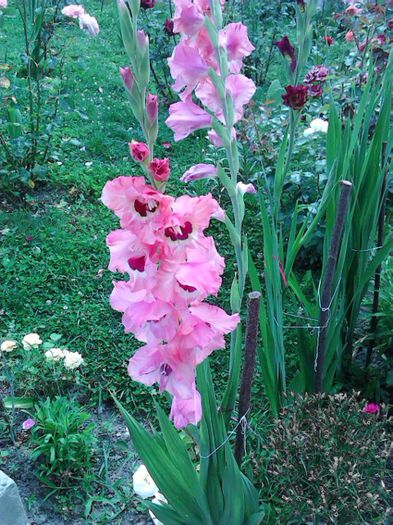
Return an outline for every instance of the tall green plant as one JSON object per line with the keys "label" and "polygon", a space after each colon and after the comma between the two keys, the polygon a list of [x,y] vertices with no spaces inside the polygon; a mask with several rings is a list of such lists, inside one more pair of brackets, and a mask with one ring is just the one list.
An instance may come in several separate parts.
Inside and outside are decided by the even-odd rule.
{"label": "tall green plant", "polygon": [[[355,332],[362,302],[377,268],[388,255],[393,246],[391,231],[387,231],[383,245],[377,250],[377,231],[379,215],[385,189],[384,180],[389,170],[393,139],[390,122],[390,115],[392,99],[392,73],[393,61],[391,56],[386,71],[382,78],[371,74],[358,108],[357,112],[352,120],[347,121],[339,116],[336,106],[331,105],[328,139],[328,149],[327,168],[330,179],[335,183],[345,178],[352,182],[354,189],[348,219],[348,227],[343,239],[346,249],[341,252],[336,273],[335,286],[339,291],[332,305],[332,322],[329,330],[330,368],[327,372],[325,387],[330,388],[336,371],[346,377],[350,372]],[[326,234],[324,250],[324,262],[331,240],[335,212],[337,205],[337,191],[332,194],[326,213]]]}
{"label": "tall green plant", "polygon": [[[265,291],[265,299],[261,301],[260,323],[263,345],[259,352],[265,388],[273,413],[277,415],[282,402],[282,396],[286,389],[286,372],[283,303],[283,297],[287,282],[283,264],[286,259],[294,260],[293,249],[296,249],[293,238],[296,230],[291,231],[289,242],[285,251],[284,246],[284,241],[279,223],[279,218],[283,188],[290,165],[293,151],[296,129],[300,119],[299,111],[290,108],[289,123],[283,139],[278,158],[275,171],[273,188],[270,187],[267,181],[261,187],[259,202],[261,211],[264,263],[263,283],[259,278],[254,263],[249,253],[249,266],[250,278],[253,289]],[[291,82],[297,83],[302,75],[309,56],[312,44],[312,25],[316,10],[316,0],[311,0],[304,10],[297,6],[296,11],[298,49],[297,50],[297,65],[294,73],[289,69]],[[293,224],[297,223],[297,211],[296,209]]]}
{"label": "tall green plant", "polygon": [[[11,177],[34,188],[35,180],[47,172],[45,165],[49,156],[54,124],[57,113],[59,97],[59,83],[54,80],[43,86],[43,81],[48,71],[48,52],[55,29],[59,1],[49,5],[48,0],[19,0],[17,4],[20,22],[22,26],[24,41],[23,65],[14,80],[15,84],[23,84],[23,94],[27,102],[17,100],[15,96],[9,98],[5,123],[4,131],[0,131],[0,144],[3,148],[5,155],[6,174],[10,173]],[[14,181],[5,180],[6,185]],[[28,110],[23,109],[24,105]]]}

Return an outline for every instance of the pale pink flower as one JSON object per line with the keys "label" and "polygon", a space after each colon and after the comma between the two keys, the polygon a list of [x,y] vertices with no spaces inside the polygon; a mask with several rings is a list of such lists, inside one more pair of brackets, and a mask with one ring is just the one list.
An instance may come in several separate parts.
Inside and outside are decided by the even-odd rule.
{"label": "pale pink flower", "polygon": [[175,396],[173,399],[171,408],[170,417],[173,421],[176,428],[181,429],[190,424],[196,425],[202,419],[202,407],[201,396],[194,386],[193,395],[187,399],[181,399]]}
{"label": "pale pink flower", "polygon": [[348,42],[351,42],[355,40],[355,37],[353,31],[348,31],[345,36],[345,40]]}
{"label": "pale pink flower", "polygon": [[170,106],[169,111],[170,115],[166,121],[166,123],[175,133],[174,137],[175,141],[179,141],[185,138],[192,133],[197,130],[210,127],[212,123],[212,118],[207,111],[203,110],[201,107],[189,100],[175,103]]}
{"label": "pale pink flower", "polygon": [[36,422],[34,419],[30,418],[28,418],[22,423],[22,427],[24,431],[25,431],[29,430],[35,426]]}
{"label": "pale pink flower", "polygon": [[380,412],[381,408],[381,405],[376,403],[367,403],[363,410],[365,413],[374,414]]}
{"label": "pale pink flower", "polygon": [[217,215],[221,215],[222,210],[217,202],[210,193],[206,195],[198,197],[191,197],[184,195],[175,200],[172,205],[172,210],[173,214],[170,219],[172,225],[183,224],[188,220],[192,226],[193,235],[197,232],[201,232],[209,226],[211,218],[213,217],[217,218]]}
{"label": "pale pink flower", "polygon": [[8,4],[8,0],[0,0],[0,8],[5,8],[3,9],[7,8]]}
{"label": "pale pink flower", "polygon": [[174,24],[174,33],[182,33],[189,36],[195,35],[202,27],[204,23],[204,15],[201,9],[191,0],[175,0],[175,4],[176,8],[173,20]]}
{"label": "pale pink flower", "polygon": [[80,16],[85,14],[85,10],[82,5],[74,4],[66,6],[62,9],[62,14],[69,17],[74,18],[79,18]]}
{"label": "pale pink flower", "polygon": [[87,30],[90,34],[94,36],[98,34],[100,30],[98,23],[95,17],[92,16],[86,13],[85,13],[79,16],[79,25],[81,29]]}
{"label": "pale pink flower", "polygon": [[191,299],[200,301],[206,298],[209,294],[217,295],[222,283],[221,276],[224,270],[225,264],[224,260],[217,252],[214,241],[212,237],[205,237],[201,235],[195,243],[190,239],[191,243],[179,245],[182,241],[175,241],[178,246],[174,247],[174,252],[172,258],[162,261],[159,271],[157,275],[158,283],[155,292],[156,297],[172,303],[181,302],[180,298],[185,299],[184,303],[190,302]]}
{"label": "pale pink flower", "polygon": [[176,91],[180,91],[186,88],[184,93],[183,98],[190,94],[196,86],[201,78],[206,77],[208,72],[208,66],[199,54],[198,49],[190,46],[188,41],[182,40],[174,49],[172,55],[168,60],[168,62],[172,76],[175,81],[174,88]]}
{"label": "pale pink flower", "polygon": [[169,196],[164,195],[147,185],[142,177],[130,177],[122,176],[106,183],[103,190],[101,199],[104,204],[113,211],[121,220],[121,224],[123,228],[131,228],[132,232],[140,237],[141,242],[149,244],[155,244],[159,235],[159,231],[167,221],[171,212],[170,208],[173,198]]}
{"label": "pale pink flower", "polygon": [[147,266],[145,274],[130,275],[130,281],[124,281],[114,282],[114,288],[110,297],[110,301],[112,308],[123,313],[122,322],[125,328],[126,333],[132,332],[140,341],[147,341],[147,329],[146,324],[152,322],[156,323],[172,311],[172,306],[168,303],[157,298],[155,291],[157,281],[154,276],[154,268]]}
{"label": "pale pink flower", "polygon": [[183,399],[188,399],[192,397],[195,377],[195,369],[194,364],[173,345],[155,344],[142,346],[133,356],[129,361],[128,372],[131,378],[148,386],[158,383],[160,387],[160,392],[166,390],[173,395]]}
{"label": "pale pink flower", "polygon": [[186,183],[202,179],[216,177],[217,175],[217,167],[213,165],[209,164],[200,163],[200,164],[195,165],[188,169],[183,175],[180,180]]}
{"label": "pale pink flower", "polygon": [[[239,121],[243,116],[243,107],[250,101],[256,90],[256,86],[252,80],[241,74],[228,75],[226,82],[226,86],[227,92],[231,94],[233,100],[235,111],[235,122]],[[197,96],[205,106],[217,115],[217,117],[224,121],[224,116],[223,103],[211,79],[209,77],[199,85],[195,92]]]}
{"label": "pale pink flower", "polygon": [[249,40],[247,27],[241,23],[229,23],[224,29],[220,31],[220,44],[227,49],[229,62],[235,62],[236,66],[231,68],[231,72],[239,72],[242,65],[242,59],[250,55],[255,48]]}
{"label": "pale pink flower", "polygon": [[[207,135],[211,143],[216,147],[222,147],[224,146],[223,139],[213,130],[209,130]],[[236,131],[234,127],[232,129],[232,140],[236,140]]]}
{"label": "pale pink flower", "polygon": [[108,267],[110,271],[115,272],[130,273],[130,271],[136,271],[143,272],[150,253],[151,246],[142,244],[139,240],[138,237],[128,230],[118,229],[111,232],[107,237],[107,245],[110,250],[110,262]]}
{"label": "pale pink flower", "polygon": [[129,142],[130,151],[131,155],[135,161],[139,162],[143,162],[148,158],[150,154],[150,150],[147,144],[142,142],[138,142],[133,140],[130,144]]}

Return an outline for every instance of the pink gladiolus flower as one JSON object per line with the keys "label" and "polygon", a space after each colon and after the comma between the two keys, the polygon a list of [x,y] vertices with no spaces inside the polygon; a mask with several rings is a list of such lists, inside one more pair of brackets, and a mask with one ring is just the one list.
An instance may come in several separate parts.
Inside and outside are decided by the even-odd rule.
{"label": "pink gladiolus flower", "polygon": [[156,121],[158,117],[158,96],[153,94],[149,94],[147,95],[146,108],[148,117],[151,123],[157,122]]}
{"label": "pink gladiolus flower", "polygon": [[348,31],[345,36],[345,40],[348,42],[351,42],[355,40],[354,34],[353,31]]}
{"label": "pink gladiolus flower", "polygon": [[189,36],[193,36],[202,28],[204,21],[204,15],[201,9],[191,0],[176,0],[175,2],[176,8],[173,20],[174,24],[174,33],[182,33]]}
{"label": "pink gladiolus flower", "polygon": [[206,77],[208,72],[208,66],[199,54],[198,49],[191,47],[187,41],[181,41],[174,49],[172,55],[168,60],[168,62],[172,76],[175,81],[174,88],[176,91],[180,91],[186,88],[186,89],[183,95],[183,99],[193,91],[200,79]]}
{"label": "pink gladiolus flower", "polygon": [[236,328],[239,321],[238,314],[228,315],[222,309],[202,302],[210,294],[217,294],[221,285],[225,262],[217,252],[213,238],[205,236],[204,231],[208,226],[212,217],[223,218],[224,213],[215,199],[210,195],[198,197],[183,196],[176,199],[166,196],[147,185],[142,177],[119,177],[104,186],[102,201],[120,217],[123,228],[108,234],[107,241],[110,251],[110,270],[125,272],[130,276],[127,281],[115,282],[110,300],[113,308],[123,313],[122,321],[127,332],[132,332],[135,337],[146,344],[135,353],[129,364],[129,374],[136,380],[148,385],[159,383],[161,391],[166,390],[174,396],[171,417],[178,427],[198,422],[201,416],[200,398],[195,386],[195,368],[214,351],[225,347],[225,335]]}
{"label": "pink gladiolus flower", "polygon": [[69,5],[64,7],[62,10],[62,14],[69,17],[74,18],[79,18],[80,16],[85,14],[85,11],[82,5],[78,5],[72,4],[74,5]]}
{"label": "pink gladiolus flower", "polygon": [[121,66],[120,71],[125,87],[131,92],[133,88],[135,80],[135,77],[130,67],[126,67],[122,68]]}
{"label": "pink gladiolus flower", "polygon": [[[227,77],[226,84],[227,91],[231,94],[234,104],[235,110],[235,123],[243,117],[243,106],[247,104],[255,93],[256,88],[254,82],[245,76],[240,74],[230,75]],[[207,78],[204,82],[199,85],[195,92],[197,96],[202,102],[206,106],[222,120],[224,120],[223,103],[211,79]]]}
{"label": "pink gladiolus flower", "polygon": [[[209,130],[208,133],[208,137],[210,141],[215,147],[220,148],[218,147],[223,147],[224,145],[222,138],[213,130]],[[232,140],[236,140],[236,132],[235,128],[232,128]]]}
{"label": "pink gladiolus flower", "polygon": [[174,137],[175,141],[182,140],[195,131],[204,128],[210,127],[212,123],[212,119],[211,115],[190,100],[183,102],[178,102],[171,105],[169,109],[170,115],[166,121],[167,126],[173,130],[175,134]]}
{"label": "pink gladiolus flower", "polygon": [[3,9],[7,8],[8,5],[8,1],[6,0],[0,0],[0,8],[5,8]]}
{"label": "pink gladiolus flower", "polygon": [[196,425],[202,417],[202,407],[201,396],[194,386],[193,394],[191,398],[183,400],[177,397],[174,397],[171,408],[170,418],[172,419],[176,428],[181,429],[190,424]]}
{"label": "pink gladiolus flower", "polygon": [[149,169],[155,180],[161,182],[165,182],[169,179],[170,173],[170,162],[169,158],[160,159],[156,158],[150,163]]}
{"label": "pink gladiolus flower", "polygon": [[147,144],[142,142],[131,141],[129,144],[131,155],[134,160],[138,162],[143,162],[148,158],[150,154],[150,150]]}
{"label": "pink gladiolus flower", "polygon": [[184,173],[180,180],[186,183],[206,178],[217,177],[217,170],[216,166],[209,164],[200,163],[191,167],[191,168]]}
{"label": "pink gladiolus flower", "polygon": [[85,13],[79,16],[79,24],[81,29],[87,30],[90,34],[94,36],[98,34],[100,30],[98,23],[95,17],[89,15],[89,14]]}
{"label": "pink gladiolus flower", "polygon": [[145,270],[146,263],[151,253],[151,246],[142,244],[139,240],[138,237],[128,230],[120,229],[111,232],[107,237],[107,246],[109,247],[111,256],[109,266],[108,265],[110,271],[115,272],[131,273],[131,270],[141,272]]}
{"label": "pink gladiolus flower", "polygon": [[369,403],[364,407],[363,411],[366,413],[373,414],[380,412],[382,406],[376,403]]}
{"label": "pink gladiolus flower", "polygon": [[36,422],[34,419],[30,418],[28,418],[22,423],[22,427],[24,431],[25,431],[29,430],[35,426]]}
{"label": "pink gladiolus flower", "polygon": [[229,23],[220,33],[220,44],[227,49],[228,57],[229,61],[240,61],[245,57],[249,56],[255,48],[249,40],[247,27],[241,23]]}
{"label": "pink gladiolus flower", "polygon": [[147,244],[156,244],[159,230],[162,229],[170,213],[170,208],[173,198],[164,195],[147,185],[142,177],[127,177],[123,176],[111,181],[107,182],[103,189],[102,198],[102,202],[115,213],[121,219],[121,223],[124,228],[130,228],[135,234],[140,236],[141,241]]}

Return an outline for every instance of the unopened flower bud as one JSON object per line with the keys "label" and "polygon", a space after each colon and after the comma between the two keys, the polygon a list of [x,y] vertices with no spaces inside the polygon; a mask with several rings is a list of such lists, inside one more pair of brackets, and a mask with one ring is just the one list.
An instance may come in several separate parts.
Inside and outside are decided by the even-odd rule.
{"label": "unopened flower bud", "polygon": [[152,124],[156,122],[158,118],[158,95],[148,94],[147,96],[147,100],[146,105],[147,113],[150,123]]}
{"label": "unopened flower bud", "polygon": [[169,179],[170,173],[170,162],[169,158],[160,159],[155,158],[150,164],[149,168],[152,175],[153,175],[154,179],[160,182],[165,182]]}
{"label": "unopened flower bud", "polygon": [[133,73],[130,67],[126,67],[122,68],[121,66],[120,71],[120,72],[122,76],[124,84],[128,91],[131,92],[133,88],[135,80],[134,74]]}
{"label": "unopened flower bud", "polygon": [[133,141],[129,144],[131,155],[135,161],[139,162],[143,162],[148,158],[150,154],[150,150],[147,144],[142,142]]}

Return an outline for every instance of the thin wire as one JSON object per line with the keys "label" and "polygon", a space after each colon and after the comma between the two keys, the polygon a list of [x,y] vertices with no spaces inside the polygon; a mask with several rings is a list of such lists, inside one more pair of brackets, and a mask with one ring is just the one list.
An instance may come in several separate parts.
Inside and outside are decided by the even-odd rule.
{"label": "thin wire", "polygon": [[232,436],[239,426],[244,424],[247,425],[247,421],[246,417],[250,409],[248,409],[246,413],[241,417],[235,426],[232,430],[228,435],[225,440],[208,455],[206,456],[200,455],[201,460],[202,459],[207,459],[211,457],[213,455],[228,442],[231,436]]}

